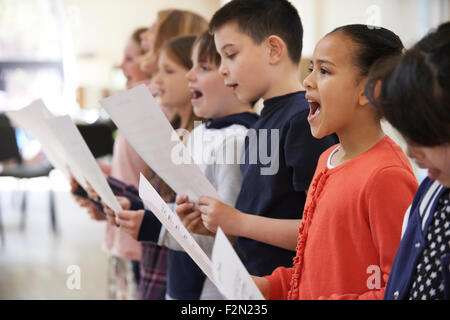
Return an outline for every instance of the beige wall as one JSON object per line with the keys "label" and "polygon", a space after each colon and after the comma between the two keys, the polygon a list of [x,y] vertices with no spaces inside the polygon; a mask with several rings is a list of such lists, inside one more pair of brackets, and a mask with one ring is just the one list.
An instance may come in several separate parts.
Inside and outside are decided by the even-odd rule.
{"label": "beige wall", "polygon": [[73,72],[76,83],[86,88],[85,94],[87,107],[99,107],[98,101],[101,97],[101,91],[105,88],[113,88],[124,85],[124,80],[119,73],[112,72],[114,66],[120,64],[124,47],[128,38],[135,28],[142,26],[149,26],[156,17],[157,12],[162,9],[172,8],[187,9],[194,11],[209,19],[220,6],[219,0],[193,0],[187,1],[175,0],[62,0],[65,14],[69,21],[75,56],[75,65]]}
{"label": "beige wall", "polygon": [[407,47],[423,36],[429,29],[437,26],[438,24],[449,20],[450,16],[450,8],[448,0],[338,0],[292,0],[292,2],[297,8],[303,21],[304,29],[304,56],[308,56],[312,54],[315,43],[324,35],[339,26],[352,23],[373,24],[382,26],[387,28],[398,34]]}

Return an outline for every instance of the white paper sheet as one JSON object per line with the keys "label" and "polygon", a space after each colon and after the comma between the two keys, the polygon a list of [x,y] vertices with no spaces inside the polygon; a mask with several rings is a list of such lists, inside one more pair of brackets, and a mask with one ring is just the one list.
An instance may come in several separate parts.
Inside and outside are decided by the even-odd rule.
{"label": "white paper sheet", "polygon": [[[53,134],[43,120],[53,117],[44,104],[41,99],[35,101],[28,106],[16,111],[9,111],[5,113],[13,123],[24,130],[32,137],[39,141],[43,150],[51,164],[57,169],[61,171],[68,180],[70,176],[69,163],[65,160],[63,149],[58,139]],[[86,183],[81,173],[75,168],[70,168],[71,173],[80,185],[84,188],[86,188]]]}
{"label": "white paper sheet", "polygon": [[212,262],[213,274],[216,280],[220,285],[218,287],[221,292],[227,299],[234,300],[264,300],[264,298],[260,291],[251,277],[222,230],[218,227],[212,254]]}
{"label": "white paper sheet", "polygon": [[177,215],[172,211],[145,177],[141,173],[140,177],[139,194],[141,198],[147,206],[152,211],[162,224],[178,242],[211,281],[215,283],[212,271],[212,266],[211,261],[195,240],[184,226]]}
{"label": "white paper sheet", "polygon": [[69,116],[60,116],[43,120],[60,143],[65,159],[69,164],[70,168],[78,172],[82,173],[83,176],[106,204],[113,210],[116,212],[122,211],[121,207],[113,193],[104,175],[95,159],[81,135],[79,131]]}
{"label": "white paper sheet", "polygon": [[[188,151],[180,140],[167,119],[145,85],[142,85],[102,100],[100,102],[117,126],[144,161],[178,194],[186,194],[192,202],[196,202],[199,196],[208,196],[220,200],[220,196],[192,159]],[[188,158],[189,163],[173,163],[172,152],[180,152]]]}

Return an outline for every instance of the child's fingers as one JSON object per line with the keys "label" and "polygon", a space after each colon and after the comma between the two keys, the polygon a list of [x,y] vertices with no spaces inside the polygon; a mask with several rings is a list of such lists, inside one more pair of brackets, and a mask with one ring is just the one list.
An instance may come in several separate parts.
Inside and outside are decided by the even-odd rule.
{"label": "child's fingers", "polygon": [[202,214],[211,214],[212,212],[212,208],[208,205],[199,205],[198,207],[200,212],[201,210]]}
{"label": "child's fingers", "polygon": [[188,199],[187,195],[182,195],[178,197],[177,197],[176,201],[176,205],[181,205],[183,203],[188,201]]}
{"label": "child's fingers", "polygon": [[194,233],[198,230],[198,225],[201,224],[203,225],[203,223],[201,219],[201,216],[197,216],[197,217],[190,221],[189,224],[185,225],[186,229],[191,232],[195,232]]}
{"label": "child's fingers", "polygon": [[186,226],[192,223],[192,221],[198,218],[200,218],[201,214],[201,212],[199,211],[194,211],[194,212],[187,214],[182,220],[183,224]]}
{"label": "child's fingers", "polygon": [[101,201],[101,204],[105,211],[107,209],[110,210],[111,210],[109,206],[103,201]]}
{"label": "child's fingers", "polygon": [[90,198],[95,200],[100,198],[99,197],[98,195],[91,185],[90,185],[88,181],[86,181],[86,191],[88,195],[89,199]]}
{"label": "child's fingers", "polygon": [[210,219],[208,215],[203,213],[202,211],[201,216],[201,218],[202,220],[205,225],[209,223]]}
{"label": "child's fingers", "polygon": [[211,198],[206,196],[201,196],[200,198],[199,196],[198,202],[197,200],[198,205],[207,205],[211,203],[211,201],[213,201],[215,200]]}
{"label": "child's fingers", "polygon": [[70,179],[69,183],[70,181],[71,190],[72,194],[78,187],[78,183],[72,175],[70,175]]}
{"label": "child's fingers", "polygon": [[104,207],[104,212],[108,215],[114,217],[115,217],[115,212],[113,210],[106,206],[106,208],[104,205],[103,209]]}
{"label": "child's fingers", "polygon": [[178,205],[177,205],[176,209],[176,213],[179,215],[185,215],[190,213],[194,207],[195,206],[194,203],[187,202],[189,203],[185,203]]}
{"label": "child's fingers", "polygon": [[130,208],[131,204],[130,205],[130,200],[125,197],[117,196],[116,198],[122,208],[122,209],[127,210]]}
{"label": "child's fingers", "polygon": [[119,220],[127,221],[131,220],[133,213],[132,211],[120,211],[115,214],[117,218],[115,219],[121,219]]}
{"label": "child's fingers", "polygon": [[133,225],[133,222],[130,220],[125,220],[121,219],[118,217],[116,217],[116,222],[121,228],[128,229],[132,229]]}
{"label": "child's fingers", "polygon": [[207,214],[202,214],[201,217],[203,224],[208,230],[214,233],[218,232],[217,231],[217,225],[213,223],[212,222]]}

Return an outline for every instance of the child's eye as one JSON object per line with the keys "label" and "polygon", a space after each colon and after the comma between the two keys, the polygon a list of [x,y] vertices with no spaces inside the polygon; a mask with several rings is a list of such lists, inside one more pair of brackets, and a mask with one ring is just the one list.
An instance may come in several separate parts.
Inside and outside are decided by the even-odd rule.
{"label": "child's eye", "polygon": [[236,55],[236,53],[232,53],[234,54],[227,54],[226,57],[227,58],[231,60],[233,60],[233,59]]}
{"label": "child's eye", "polygon": [[320,72],[322,74],[327,75],[331,72],[328,72],[326,69],[322,68],[321,67]]}
{"label": "child's eye", "polygon": [[212,69],[210,68],[209,67],[205,65],[201,65],[200,68],[202,71],[209,71]]}
{"label": "child's eye", "polygon": [[174,71],[170,69],[165,69],[165,71],[167,74],[171,74],[175,72]]}
{"label": "child's eye", "polygon": [[313,71],[313,67],[309,67],[308,70],[309,73],[312,73]]}

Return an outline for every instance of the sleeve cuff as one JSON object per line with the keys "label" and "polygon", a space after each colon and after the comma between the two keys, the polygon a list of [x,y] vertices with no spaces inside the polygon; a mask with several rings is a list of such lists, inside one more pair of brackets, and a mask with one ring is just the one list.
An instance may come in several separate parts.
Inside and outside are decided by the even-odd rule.
{"label": "sleeve cuff", "polygon": [[278,267],[280,268],[275,269],[273,274],[263,277],[269,280],[270,290],[269,300],[286,300],[290,287],[290,281],[292,274],[292,268]]}
{"label": "sleeve cuff", "polygon": [[157,243],[158,241],[162,225],[152,212],[146,209],[142,221],[139,231],[137,240],[141,242],[145,241],[146,242],[150,242]]}
{"label": "sleeve cuff", "polygon": [[144,209],[144,204],[141,200],[133,199],[129,199],[128,197],[128,199],[130,202],[130,209],[128,210],[131,210],[135,211]]}

